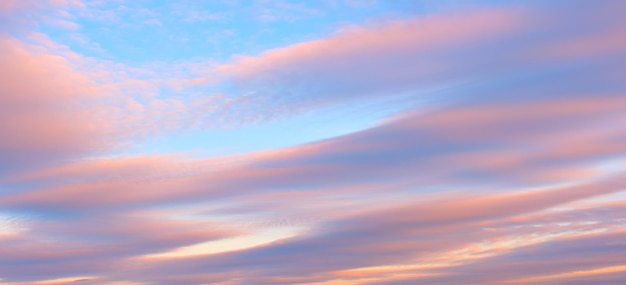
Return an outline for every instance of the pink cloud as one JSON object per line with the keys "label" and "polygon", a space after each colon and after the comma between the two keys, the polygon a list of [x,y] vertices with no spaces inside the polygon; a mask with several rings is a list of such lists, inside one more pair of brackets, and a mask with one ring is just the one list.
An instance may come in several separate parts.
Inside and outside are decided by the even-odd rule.
{"label": "pink cloud", "polygon": [[269,72],[274,72],[280,69],[307,72],[318,70],[329,70],[333,67],[341,69],[349,68],[353,71],[359,64],[371,66],[389,59],[396,59],[394,53],[406,53],[430,51],[443,47],[492,37],[504,33],[521,24],[521,16],[519,12],[512,10],[479,11],[468,15],[454,15],[436,16],[378,24],[368,27],[347,29],[329,38],[297,44],[282,48],[267,51],[257,57],[246,57],[236,58],[234,63],[221,66],[217,70],[231,76],[244,78],[257,77]]}
{"label": "pink cloud", "polygon": [[[327,105],[344,103],[357,104],[395,99],[408,105],[418,102],[425,96],[437,97],[448,92],[430,92],[429,88],[452,89],[460,82],[489,85],[502,79],[553,70],[566,65],[581,66],[591,61],[618,55],[623,49],[619,35],[621,22],[613,21],[623,8],[619,1],[606,1],[606,8],[577,2],[568,7],[557,3],[530,5],[512,5],[489,9],[478,9],[456,13],[443,13],[412,19],[384,21],[346,29],[326,38],[304,42],[270,50],[254,56],[239,56],[207,73],[204,78],[213,83],[218,77],[233,87],[226,92],[232,95],[222,100],[210,100],[212,109],[196,108],[203,120],[219,119],[247,124],[259,120],[272,120],[304,112]],[[606,76],[612,69],[615,74],[611,82],[615,82],[621,69],[616,63],[603,62],[604,73],[591,75],[595,77]],[[480,91],[472,92],[465,90],[458,97],[469,100],[481,98]],[[586,28],[579,18],[591,19],[594,25]],[[256,109],[266,110],[260,114]],[[449,95],[444,100],[452,100]],[[205,105],[198,100],[197,105]]]}
{"label": "pink cloud", "polygon": [[[80,0],[7,0],[0,3],[0,33],[21,31],[25,28],[41,21],[45,18],[42,15],[54,14],[67,8],[73,6],[84,6]],[[75,24],[64,19],[61,12],[51,19],[45,19],[58,25],[64,25],[68,27],[75,28]]]}
{"label": "pink cloud", "polygon": [[105,140],[108,130],[107,124],[94,114],[90,100],[96,99],[100,88],[84,75],[72,69],[67,60],[59,56],[29,51],[21,44],[14,39],[0,38],[1,59],[4,64],[0,68],[0,73],[4,82],[0,88],[0,106],[1,111],[0,136],[4,137],[0,144],[0,152],[6,158],[4,168],[28,162],[34,162],[81,155],[109,147],[110,143]]}
{"label": "pink cloud", "polygon": [[[84,272],[107,272],[111,270],[127,270],[141,266],[135,265],[134,257],[175,248],[195,243],[234,237],[244,232],[239,229],[227,225],[198,221],[169,219],[173,213],[170,212],[167,218],[155,213],[131,213],[125,212],[112,215],[96,216],[82,219],[78,218],[68,221],[35,221],[29,224],[28,234],[18,240],[4,241],[7,246],[1,249],[0,265],[3,269],[3,278],[15,278],[24,282],[34,280],[49,279],[80,275]],[[21,276],[27,272],[27,276]]]}
{"label": "pink cloud", "polygon": [[[603,194],[599,188],[607,187],[607,191],[620,191],[620,185],[613,185],[608,181],[601,181],[596,184],[527,191],[483,197],[477,195],[465,199],[452,195],[442,195],[438,200],[424,201],[419,197],[392,205],[383,210],[364,209],[358,214],[326,223],[317,231],[270,245],[245,251],[173,261],[163,260],[156,262],[137,272],[127,274],[144,277],[150,272],[168,271],[158,276],[156,280],[179,280],[174,276],[196,276],[202,280],[217,277],[211,274],[230,272],[229,278],[240,278],[253,282],[289,283],[294,282],[338,282],[342,280],[351,284],[362,284],[366,282],[402,282],[405,277],[412,281],[435,282],[461,278],[465,267],[481,266],[498,267],[498,258],[551,243],[580,243],[582,247],[590,240],[618,241],[622,234],[620,221],[624,213],[617,207],[612,208],[603,203],[591,208],[574,209],[563,212],[542,211],[577,200]],[[484,285],[536,274],[535,269],[527,272],[507,273],[485,276]],[[603,264],[615,264],[621,262],[616,254]],[[582,266],[593,264],[594,260],[578,259]],[[524,260],[523,266],[532,266],[533,260]],[[202,267],[204,275],[194,275]],[[557,272],[561,269],[556,266],[548,269]],[[255,275],[239,272],[243,268]],[[610,219],[605,218],[608,212],[613,213]],[[540,253],[534,258],[543,258]],[[579,196],[577,192],[586,194]]]}
{"label": "pink cloud", "polygon": [[[5,181],[10,182],[42,181],[52,186],[7,196],[4,205],[45,205],[69,209],[88,209],[97,204],[102,207],[159,203],[165,203],[169,200],[186,201],[199,197],[208,198],[274,193],[279,189],[297,189],[304,192],[327,188],[323,195],[332,195],[334,188],[346,193],[367,191],[371,193],[381,192],[391,185],[403,189],[428,186],[479,185],[489,181],[489,189],[501,185],[540,185],[593,179],[604,174],[600,162],[605,157],[620,153],[625,149],[617,142],[626,139],[621,128],[593,128],[597,124],[611,126],[624,117],[622,96],[597,96],[599,97],[566,98],[516,103],[504,102],[444,108],[423,114],[412,114],[377,127],[350,135],[297,147],[229,157],[191,161],[179,156],[149,156],[96,159],[14,176]],[[361,180],[364,175],[377,180],[366,182]],[[595,122],[583,127],[582,122]]]}
{"label": "pink cloud", "polygon": [[[176,129],[187,120],[187,106],[176,99],[150,99],[158,85],[148,80],[123,79],[129,74],[108,68],[78,72],[68,53],[56,55],[9,38],[0,40],[0,75],[7,83],[0,85],[0,167],[15,172],[1,179],[0,214],[25,214],[24,231],[1,239],[6,246],[0,248],[0,278],[18,282],[94,274],[101,285],[120,280],[180,285],[217,282],[290,284],[301,282],[360,284],[458,284],[464,282],[487,284],[529,280],[554,282],[582,277],[610,282],[623,277],[624,201],[596,202],[588,200],[623,193],[622,166],[626,147],[624,83],[604,84],[620,76],[620,61],[586,65],[589,59],[621,53],[622,45],[614,29],[586,44],[579,35],[552,40],[550,31],[567,31],[549,24],[545,34],[535,29],[547,18],[529,14],[530,10],[504,9],[390,22],[343,31],[329,38],[277,49],[220,66],[217,70],[242,88],[256,91],[239,99],[228,98],[212,107],[227,118],[234,109],[259,99],[255,96],[267,91],[270,104],[286,109],[319,100],[363,99],[409,90],[424,84],[437,84],[476,73],[486,76],[486,81],[452,93],[459,98],[444,100],[432,108],[411,110],[371,128],[348,135],[299,146],[234,156],[195,160],[180,155],[92,157],[136,132],[149,133],[155,128]],[[281,226],[303,226],[297,236],[237,251],[144,261],[141,257]],[[582,60],[561,66],[532,62],[546,56],[546,46]],[[140,93],[144,100],[123,96],[106,97],[121,90]],[[501,40],[536,35],[525,43]],[[62,161],[53,167],[40,165]],[[469,58],[457,64],[456,58]],[[243,230],[238,225],[252,225]]]}
{"label": "pink cloud", "polygon": [[[277,114],[291,114],[289,110],[303,111],[330,103],[348,101],[358,98],[371,99],[380,96],[394,96],[400,93],[413,92],[435,83],[439,84],[450,78],[441,78],[443,73],[454,73],[457,67],[466,68],[466,63],[447,59],[449,52],[455,58],[465,47],[473,49],[482,40],[488,41],[502,37],[524,25],[524,10],[510,8],[475,11],[463,15],[451,14],[439,15],[407,20],[400,20],[376,23],[363,27],[351,27],[327,38],[292,45],[267,51],[257,56],[235,56],[232,62],[218,66],[211,77],[220,76],[233,85],[231,92],[242,95],[232,100],[233,108],[253,106],[269,99],[274,102]],[[225,112],[217,115],[229,116],[230,106],[226,105]],[[457,77],[451,81],[464,79]]]}
{"label": "pink cloud", "polygon": [[[356,268],[408,263],[437,254],[451,259],[441,261],[444,268],[454,268],[468,261],[455,255],[458,249],[476,250],[476,243],[487,241],[494,244],[481,259],[503,256],[519,249],[565,238],[579,239],[578,233],[588,235],[600,228],[614,229],[619,226],[620,206],[611,204],[615,216],[605,220],[601,209],[584,209],[553,215],[542,211],[569,205],[573,202],[622,191],[622,180],[604,180],[608,171],[592,167],[595,160],[606,155],[620,155],[624,149],[611,147],[613,139],[624,135],[621,128],[608,128],[598,132],[592,125],[580,124],[587,121],[610,126],[623,118],[621,96],[596,96],[519,102],[470,104],[408,115],[362,132],[303,146],[205,161],[190,161],[174,156],[120,157],[79,162],[16,177],[13,183],[32,180],[57,184],[2,197],[3,208],[30,209],[63,215],[69,213],[91,216],[116,210],[131,211],[145,207],[167,207],[171,205],[195,205],[200,208],[212,206],[203,213],[208,217],[236,213],[269,218],[275,215],[316,215],[320,218],[307,226],[318,230],[271,245],[210,257],[154,261],[141,268],[124,271],[120,278],[142,280],[147,276],[166,282],[186,280],[183,276],[194,276],[191,280],[216,280],[224,277],[216,272],[198,273],[199,268],[212,268],[238,277],[237,268],[251,267],[259,271],[254,276],[240,276],[254,280],[289,281],[294,279],[323,281],[334,280],[333,274]],[[511,181],[495,190],[491,187],[475,188],[476,193],[452,191],[455,185],[471,185],[455,176],[460,170],[482,168],[495,172],[484,181],[510,173],[517,175],[531,174],[519,181]],[[76,224],[50,226],[50,221],[38,225],[41,237],[65,231],[75,236],[108,234],[135,235],[135,230],[109,221],[100,221],[108,225],[104,232],[97,229],[82,229]],[[146,232],[183,228],[176,231],[182,240],[201,242],[204,237],[182,223],[155,223],[138,220]],[[536,180],[536,169],[543,175],[573,170],[547,182],[575,182],[566,186],[546,186],[538,190],[524,190],[525,182],[538,186],[546,183],[543,179]],[[452,186],[428,197],[405,191],[409,189],[425,189],[437,185]],[[452,278],[418,270],[410,272],[415,279],[428,280]],[[484,145],[490,142],[499,144],[493,149],[458,149],[455,143]],[[600,224],[577,224],[580,214],[590,213],[589,219]],[[527,153],[520,145],[546,146]],[[529,244],[506,245],[517,238],[527,240]],[[581,136],[563,148],[555,147],[577,136]],[[375,270],[366,278],[388,276]],[[580,182],[580,171],[593,170]],[[498,276],[495,280],[515,279],[520,276]],[[137,255],[135,251],[121,250],[120,254]],[[162,241],[179,240],[164,234]],[[377,179],[364,184],[363,177]],[[305,256],[310,259],[302,265],[299,260]],[[563,228],[557,223],[574,223]],[[331,263],[325,255],[336,256]],[[68,253],[67,259],[73,260],[76,256]],[[269,264],[270,270],[257,264]],[[92,265],[106,273],[106,268]],[[343,199],[351,203],[334,203]],[[539,230],[533,224],[544,224]],[[525,127],[512,130],[512,125]],[[123,220],[135,220],[125,215]],[[217,208],[214,203],[225,203]]]}

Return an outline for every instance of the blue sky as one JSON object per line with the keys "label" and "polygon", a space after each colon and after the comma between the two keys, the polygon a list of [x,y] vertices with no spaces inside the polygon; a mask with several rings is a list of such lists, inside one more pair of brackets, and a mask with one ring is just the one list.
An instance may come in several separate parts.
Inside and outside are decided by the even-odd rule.
{"label": "blue sky", "polygon": [[[85,7],[70,7],[67,12],[72,14],[61,22],[50,25],[42,25],[38,29],[56,42],[84,55],[123,64],[128,68],[149,69],[155,65],[167,72],[175,73],[180,76],[197,76],[199,65],[209,62],[215,64],[226,62],[240,56],[260,54],[264,51],[305,41],[323,38],[337,31],[372,20],[381,21],[391,17],[404,17],[429,11],[447,5],[431,2],[418,5],[409,3],[377,1],[299,1],[292,2],[270,1],[212,1],[203,3],[194,1],[142,1],[136,2],[105,1],[91,3]],[[226,154],[276,148],[324,139],[362,129],[403,108],[388,106],[381,110],[372,110],[372,102],[352,102],[317,112],[311,112],[286,120],[264,124],[253,124],[239,128],[194,128],[176,131],[172,134],[154,136],[133,147],[132,151],[163,152],[178,152],[190,149],[211,154]],[[228,86],[200,86],[191,90],[175,90],[165,87],[159,88],[150,96],[186,98],[194,94],[218,93]],[[180,65],[176,71],[168,71],[172,64]],[[152,77],[139,74],[134,75],[141,79]]]}
{"label": "blue sky", "polygon": [[[51,24],[38,26],[38,30],[69,49],[89,57],[100,58],[113,64],[122,64],[128,69],[139,69],[129,75],[141,79],[153,80],[163,75],[145,73],[155,66],[169,76],[193,77],[205,72],[208,64],[224,63],[241,56],[259,55],[265,51],[306,41],[321,39],[343,29],[349,29],[360,24],[414,16],[442,10],[456,10],[469,5],[453,1],[413,3],[409,1],[299,1],[292,2],[270,1],[213,1],[202,3],[194,1],[141,1],[137,2],[106,1],[68,7],[68,16]],[[175,131],[171,134],[154,135],[122,152],[146,152],[153,153],[194,151],[203,156],[263,150],[316,141],[360,130],[406,107],[384,104],[385,98],[369,101],[351,102],[319,111],[313,111],[284,120],[261,124],[253,123],[237,128],[211,127],[207,129],[194,127]],[[166,87],[155,87],[151,96],[162,98],[174,97],[184,100],[193,96],[224,92],[229,85],[220,84],[179,90]],[[426,89],[414,93],[432,93],[434,89]],[[177,70],[171,70],[173,64]]]}

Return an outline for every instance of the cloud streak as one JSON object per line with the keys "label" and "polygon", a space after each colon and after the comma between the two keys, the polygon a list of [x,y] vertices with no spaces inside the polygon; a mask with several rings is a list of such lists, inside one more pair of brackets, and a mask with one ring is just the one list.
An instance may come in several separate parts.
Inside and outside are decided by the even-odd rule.
{"label": "cloud streak", "polygon": [[[625,48],[620,13],[626,8],[620,1],[503,4],[495,7],[386,19],[346,28],[325,37],[273,49],[254,56],[240,56],[216,65],[185,62],[134,65],[81,55],[40,32],[1,36],[0,43],[0,125],[0,284],[67,284],[78,282],[93,284],[461,284],[618,284],[626,274],[624,252],[626,132],[626,86],[622,79]],[[192,152],[148,153],[132,149],[156,134],[172,136],[196,125],[207,127],[236,126],[277,120],[348,104],[373,104],[375,110],[390,109],[392,114],[363,130],[294,146],[224,156],[196,157]],[[0,5],[0,13],[18,13],[21,1]],[[252,144],[259,135],[242,128]],[[277,131],[273,134],[278,141],[290,135]],[[167,19],[160,19],[164,29],[171,28]]]}

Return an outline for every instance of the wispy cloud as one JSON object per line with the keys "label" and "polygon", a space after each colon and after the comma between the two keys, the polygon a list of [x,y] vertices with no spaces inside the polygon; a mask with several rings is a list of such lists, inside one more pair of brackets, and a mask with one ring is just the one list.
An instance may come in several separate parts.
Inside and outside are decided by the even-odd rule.
{"label": "wispy cloud", "polygon": [[[72,6],[86,18],[92,8],[107,6],[96,2],[7,2],[0,5],[0,15],[5,15],[11,31],[0,35],[0,232],[0,284],[318,284],[618,284],[626,275],[624,251],[626,136],[626,86],[623,79],[626,48],[621,15],[626,7],[619,0],[601,3],[588,1],[507,3],[400,17],[388,12],[385,19],[354,25],[323,37],[225,61],[201,58],[141,63],[122,61],[111,52],[106,58],[83,55],[58,39],[58,34],[19,21],[21,13],[49,13]],[[222,156],[196,158],[192,152],[146,154],[139,145],[158,135],[173,138],[188,129],[231,127],[252,145],[259,136],[273,135],[278,142],[291,134],[279,129],[268,135],[237,127],[283,120],[348,105],[387,110],[388,115],[362,130],[293,146]],[[152,19],[163,25],[157,29],[176,30],[161,8],[117,5],[105,19],[117,21],[121,10],[138,12],[130,26]],[[276,4],[278,10],[323,17],[300,2]],[[190,11],[183,5],[175,13],[208,20],[223,7]],[[92,32],[88,22],[81,22],[80,34]],[[379,9],[383,4],[376,2],[358,9]],[[141,38],[128,44],[142,44]]]}

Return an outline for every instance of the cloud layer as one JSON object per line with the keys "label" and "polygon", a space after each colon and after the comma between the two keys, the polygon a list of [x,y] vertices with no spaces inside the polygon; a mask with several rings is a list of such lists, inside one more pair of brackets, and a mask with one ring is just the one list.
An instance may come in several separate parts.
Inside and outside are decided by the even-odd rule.
{"label": "cloud layer", "polygon": [[[326,37],[268,50],[258,55],[236,56],[226,63],[208,64],[209,60],[138,66],[82,55],[38,32],[13,30],[0,38],[0,246],[0,284],[262,284],[620,284],[626,277],[625,238],[626,88],[623,78],[626,40],[622,34],[624,3],[609,1],[516,2],[497,6],[381,20],[343,29]],[[394,113],[368,128],[341,136],[288,147],[224,156],[195,158],[191,152],[164,154],[122,152],[154,134],[175,136],[180,130],[199,125],[207,127],[236,126],[280,120],[329,107],[360,104]],[[0,3],[0,15],[19,15],[31,2]],[[32,2],[33,7],[65,7],[71,3]],[[90,3],[72,3],[83,13],[94,7]]]}

